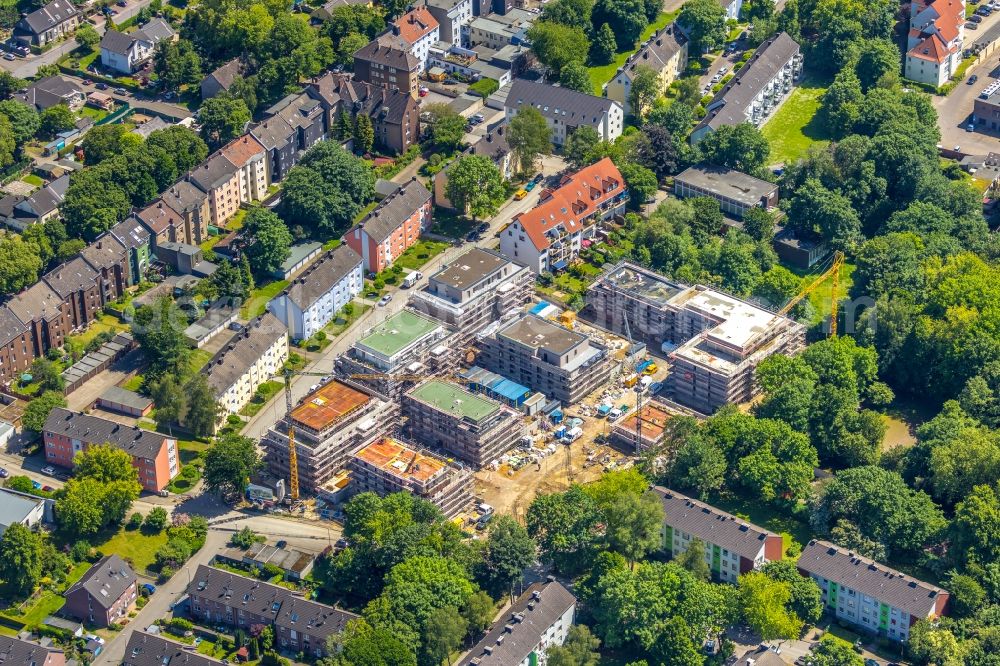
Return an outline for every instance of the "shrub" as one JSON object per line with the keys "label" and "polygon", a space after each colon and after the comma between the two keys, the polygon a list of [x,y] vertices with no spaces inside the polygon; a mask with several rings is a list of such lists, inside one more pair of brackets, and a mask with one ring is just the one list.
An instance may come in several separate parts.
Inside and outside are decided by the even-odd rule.
{"label": "shrub", "polygon": [[71,558],[76,562],[82,562],[91,560],[93,556],[92,547],[86,540],[78,540],[71,546],[69,554]]}
{"label": "shrub", "polygon": [[184,618],[176,617],[170,620],[167,625],[170,631],[178,635],[182,635],[188,631],[192,631],[194,626],[192,622]]}
{"label": "shrub", "polygon": [[161,568],[157,579],[159,583],[163,583],[170,579],[174,574],[175,572],[173,568],[169,566],[165,566]]}
{"label": "shrub", "polygon": [[141,513],[136,512],[131,515],[127,524],[126,525],[126,529],[131,530],[136,530],[140,528],[143,522],[143,517]]}

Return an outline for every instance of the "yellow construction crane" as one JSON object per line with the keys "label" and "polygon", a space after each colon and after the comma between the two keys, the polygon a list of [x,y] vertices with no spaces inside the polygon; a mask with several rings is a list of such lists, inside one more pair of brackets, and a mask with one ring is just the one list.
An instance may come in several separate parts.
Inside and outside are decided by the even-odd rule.
{"label": "yellow construction crane", "polygon": [[800,292],[789,300],[777,313],[781,315],[786,315],[807,296],[812,293],[828,279],[832,276],[831,307],[830,337],[836,337],[837,333],[838,307],[837,293],[839,289],[840,271],[844,262],[844,254],[838,250],[834,255],[831,267],[821,274]]}
{"label": "yellow construction crane", "polygon": [[289,450],[289,498],[292,503],[299,501],[299,478],[297,462],[297,452],[295,442],[294,423],[292,418],[293,404],[291,389],[291,380],[293,376],[316,376],[327,377],[330,373],[302,371],[288,369],[284,370],[284,387],[287,417],[287,434]]}

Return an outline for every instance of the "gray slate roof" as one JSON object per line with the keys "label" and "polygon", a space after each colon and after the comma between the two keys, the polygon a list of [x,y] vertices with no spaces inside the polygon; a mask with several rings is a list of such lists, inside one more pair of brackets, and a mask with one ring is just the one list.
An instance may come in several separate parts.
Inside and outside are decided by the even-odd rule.
{"label": "gray slate roof", "polygon": [[154,18],[142,26],[141,30],[151,41],[156,42],[173,38],[176,34],[172,27],[163,18]]}
{"label": "gray slate roof", "polygon": [[812,540],[804,549],[797,563],[798,568],[808,573],[837,583],[855,590],[919,618],[926,617],[931,613],[940,596],[948,594],[945,590],[914,578],[826,541]]}
{"label": "gray slate roof", "polygon": [[173,210],[179,214],[183,214],[196,211],[200,208],[206,199],[207,194],[186,179],[177,182],[161,195],[161,199]]}
{"label": "gray slate roof", "polygon": [[136,31],[132,33],[126,34],[113,29],[109,29],[103,34],[100,44],[100,48],[120,55],[127,55],[135,42],[146,38],[142,31]]}
{"label": "gray slate roof", "polygon": [[234,164],[223,154],[219,152],[209,158],[190,172],[189,177],[191,181],[204,192],[208,193],[229,181],[238,172],[238,167]]}
{"label": "gray slate roof", "polygon": [[428,189],[414,177],[385,199],[358,224],[374,242],[379,243],[388,238],[408,218],[422,206],[430,200],[431,195]]}
{"label": "gray slate roof", "polygon": [[537,646],[548,629],[571,608],[575,606],[577,599],[557,581],[545,583],[536,583],[530,586],[518,600],[496,619],[493,626],[483,639],[479,641],[457,666],[468,666],[474,663],[480,666],[508,666],[522,663]]}
{"label": "gray slate roof", "polygon": [[287,297],[301,309],[306,310],[328,292],[346,276],[362,264],[362,257],[347,245],[343,244],[329,251],[319,258],[301,275],[293,281],[286,291]]}
{"label": "gray slate roof", "polygon": [[28,329],[8,307],[0,307],[0,345],[4,345],[23,334]]}
{"label": "gray slate roof", "polygon": [[661,486],[657,486],[652,489],[660,497],[664,510],[665,524],[688,533],[707,543],[714,544],[752,560],[756,557],[764,545],[765,539],[776,534],[702,502],[689,498],[674,491]]}
{"label": "gray slate roof", "polygon": [[40,34],[64,22],[77,14],[77,9],[70,0],[54,0],[54,1],[37,10],[26,15],[18,24],[18,28],[27,29],[36,34]]}
{"label": "gray slate roof", "polygon": [[[569,125],[593,124],[618,104],[612,100],[583,93],[563,87],[559,87],[519,78],[513,81],[507,96],[505,106],[511,109],[517,109],[524,105],[533,106],[544,116],[549,119],[556,119],[556,110],[559,110],[559,120]],[[566,116],[562,115],[561,111],[567,111]]]}
{"label": "gray slate roof", "polygon": [[53,75],[41,79],[32,85],[23,93],[14,94],[14,98],[29,105],[43,110],[64,102],[74,95],[83,95],[82,89],[74,82],[57,75]]}
{"label": "gray slate roof", "polygon": [[118,386],[111,386],[100,395],[100,400],[123,405],[139,410],[143,410],[152,405],[152,401],[148,398],[144,397],[133,391],[128,390]]}
{"label": "gray slate roof", "polygon": [[62,654],[62,650],[45,647],[36,643],[5,636],[0,636],[0,655],[4,655],[3,662],[6,666],[31,666],[44,664],[49,654],[55,652]]}
{"label": "gray slate roof", "polygon": [[5,529],[11,525],[22,523],[29,513],[45,500],[38,498],[31,498],[5,490],[0,489],[0,527]]}
{"label": "gray slate roof", "polygon": [[281,148],[289,143],[295,141],[295,129],[287,122],[282,118],[278,116],[273,116],[265,119],[250,130],[250,134],[263,145],[266,150],[272,150]]}
{"label": "gray slate roof", "polygon": [[706,127],[716,129],[721,126],[738,124],[746,121],[746,109],[766,85],[776,74],[800,49],[798,44],[785,32],[781,32],[756,50],[752,57],[716,95],[707,107],[708,113],[694,130]]}
{"label": "gray slate roof", "polygon": [[419,68],[420,62],[410,51],[409,45],[401,38],[390,33],[386,33],[376,38],[353,54],[355,58],[393,68],[400,69],[407,72],[411,72]]}
{"label": "gray slate roof", "polygon": [[631,74],[640,66],[647,66],[659,74],[667,64],[683,47],[687,43],[687,39],[676,23],[672,23],[655,33],[646,41],[641,44],[639,49],[631,56],[627,60],[622,69]]}
{"label": "gray slate roof", "polygon": [[78,256],[68,262],[57,267],[46,273],[43,279],[58,295],[65,299],[74,293],[95,286],[100,274],[82,258]]}
{"label": "gray slate roof", "polygon": [[205,77],[205,79],[212,78],[217,81],[222,89],[227,90],[232,84],[235,78],[241,74],[243,65],[238,57],[222,65]]}
{"label": "gray slate roof", "polygon": [[63,300],[45,281],[39,281],[27,289],[14,296],[8,301],[7,305],[10,310],[25,326],[31,322],[41,320],[50,321],[63,314]]}
{"label": "gray slate roof", "polygon": [[124,451],[134,457],[153,459],[159,453],[167,438],[163,435],[136,427],[132,427],[92,415],[74,412],[65,408],[57,407],[51,411],[43,427],[45,432],[76,439],[91,445],[100,445],[105,443]]}
{"label": "gray slate roof", "polygon": [[112,227],[109,231],[116,238],[129,249],[135,249],[149,244],[150,238],[149,232],[133,217],[129,217]]}
{"label": "gray slate roof", "polygon": [[92,601],[108,609],[136,580],[135,574],[125,561],[117,555],[113,554],[104,557],[92,566],[81,579],[66,591],[65,596],[77,593],[82,588],[90,594]]}
{"label": "gray slate roof", "polygon": [[219,396],[228,389],[256,362],[258,358],[278,340],[287,335],[287,329],[271,312],[265,314],[252,321],[210,360],[203,371],[207,375],[208,383]]}
{"label": "gray slate roof", "polygon": [[127,644],[121,663],[125,666],[219,666],[222,662],[208,657],[199,653],[192,647],[155,635],[136,630],[131,635]]}
{"label": "gray slate roof", "polygon": [[125,260],[127,252],[125,245],[112,234],[106,232],[80,251],[80,255],[90,266],[99,271],[103,269],[111,269]]}

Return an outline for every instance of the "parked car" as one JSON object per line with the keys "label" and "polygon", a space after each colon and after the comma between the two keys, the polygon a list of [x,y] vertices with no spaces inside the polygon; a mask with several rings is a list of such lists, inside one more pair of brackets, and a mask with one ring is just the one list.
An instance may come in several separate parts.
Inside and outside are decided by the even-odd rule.
{"label": "parked car", "polygon": [[972,75],[971,75],[967,81],[967,85],[971,85],[975,84],[978,79],[978,75],[974,74]]}
{"label": "parked car", "polygon": [[126,96],[130,93],[124,88],[120,87],[119,88],[115,88],[113,91],[114,93],[122,96]]}
{"label": "parked car", "polygon": [[12,53],[8,52],[3,54],[3,58],[6,60],[11,61],[16,60],[16,56]]}
{"label": "parked car", "polygon": [[40,470],[42,474],[50,475],[51,476],[55,474],[55,468],[51,466],[47,466],[45,467],[44,467]]}
{"label": "parked car", "polygon": [[280,540],[275,543],[277,548],[281,549],[286,547],[287,545],[287,541],[285,540]]}
{"label": "parked car", "polygon": [[49,485],[43,485],[41,489],[42,491],[47,492],[52,492],[56,489],[55,488]]}
{"label": "parked car", "polygon": [[475,242],[480,239],[480,235],[474,230],[470,232],[465,238],[466,242],[470,243]]}
{"label": "parked car", "polygon": [[418,94],[420,97],[424,97],[428,95],[430,90],[426,87],[421,86],[418,90]]}
{"label": "parked car", "polygon": [[156,587],[150,583],[146,583],[142,585],[142,589],[144,590],[147,595],[153,595],[156,591]]}
{"label": "parked car", "polygon": [[95,83],[95,87],[99,90],[105,90],[109,87],[107,83],[101,82]]}
{"label": "parked car", "polygon": [[6,478],[9,476],[9,472],[4,468],[0,468],[0,478]]}
{"label": "parked car", "polygon": [[721,73],[717,73],[712,77],[711,81],[713,84],[717,83],[721,81],[722,75]]}
{"label": "parked car", "polygon": [[724,76],[728,73],[729,69],[728,66],[724,66],[719,70],[718,74],[722,76]]}
{"label": "parked car", "polygon": [[517,191],[514,196],[514,199],[519,201],[524,199],[527,196],[528,192],[527,190],[522,188]]}
{"label": "parked car", "polygon": [[542,181],[544,177],[542,173],[538,173],[533,177],[532,182],[533,182],[537,183]]}
{"label": "parked car", "polygon": [[378,302],[378,307],[383,307],[387,305],[392,299],[392,294],[384,294]]}
{"label": "parked car", "polygon": [[477,232],[481,234],[487,232],[490,228],[490,224],[487,222],[482,222],[477,228]]}
{"label": "parked car", "polygon": [[976,14],[973,15],[969,17],[969,21],[973,22],[974,23],[981,23],[983,20],[983,16]]}
{"label": "parked car", "polygon": [[978,24],[970,21],[966,23],[964,27],[969,30],[977,30],[978,28]]}

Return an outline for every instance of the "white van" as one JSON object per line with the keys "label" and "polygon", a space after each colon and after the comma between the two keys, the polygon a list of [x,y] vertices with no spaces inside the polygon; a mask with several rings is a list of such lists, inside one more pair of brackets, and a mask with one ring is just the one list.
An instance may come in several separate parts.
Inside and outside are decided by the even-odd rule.
{"label": "white van", "polygon": [[572,443],[581,437],[583,433],[582,428],[578,427],[575,427],[571,429],[564,435],[563,440],[568,443]]}
{"label": "white van", "polygon": [[623,413],[619,408],[613,408],[608,414],[608,418],[611,420],[615,420],[621,417]]}
{"label": "white van", "polygon": [[423,276],[421,272],[417,271],[413,271],[404,276],[402,283],[402,288],[409,288],[415,285]]}

